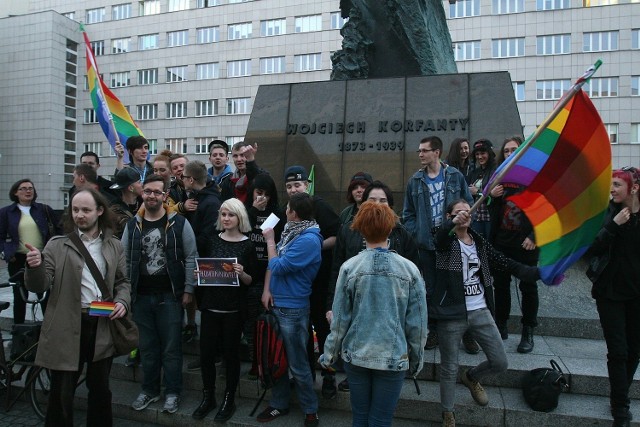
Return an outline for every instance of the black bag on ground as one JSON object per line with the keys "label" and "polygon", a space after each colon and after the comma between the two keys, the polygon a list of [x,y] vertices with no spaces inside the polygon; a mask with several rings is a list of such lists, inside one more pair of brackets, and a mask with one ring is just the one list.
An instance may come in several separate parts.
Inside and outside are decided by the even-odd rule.
{"label": "black bag on ground", "polygon": [[533,410],[543,412],[549,412],[553,410],[557,407],[560,393],[569,390],[569,384],[560,367],[555,360],[550,360],[551,368],[539,368],[531,370],[524,375],[522,382],[523,395],[525,400]]}
{"label": "black bag on ground", "polygon": [[41,329],[41,322],[33,322],[35,323],[14,324],[11,331],[12,337],[12,343],[10,357],[11,360],[19,359],[20,361],[27,362],[33,362],[36,356],[37,346]]}

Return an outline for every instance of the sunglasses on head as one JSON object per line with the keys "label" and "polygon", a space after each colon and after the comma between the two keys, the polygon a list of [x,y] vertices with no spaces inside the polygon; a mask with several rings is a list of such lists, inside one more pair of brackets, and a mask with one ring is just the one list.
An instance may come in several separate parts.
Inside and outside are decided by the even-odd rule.
{"label": "sunglasses on head", "polygon": [[640,182],[640,174],[637,168],[632,166],[626,166],[619,169],[622,171],[631,173],[633,179],[636,183]]}

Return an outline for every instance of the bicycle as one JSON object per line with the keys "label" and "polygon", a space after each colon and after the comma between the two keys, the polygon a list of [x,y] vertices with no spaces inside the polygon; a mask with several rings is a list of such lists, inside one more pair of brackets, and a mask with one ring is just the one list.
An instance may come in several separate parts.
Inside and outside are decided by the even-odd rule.
{"label": "bicycle", "polygon": [[[26,394],[35,414],[43,421],[45,417],[47,401],[50,390],[50,370],[36,365],[27,357],[34,353],[37,346],[37,339],[20,354],[7,360],[4,349],[4,336],[0,333],[0,377],[0,394],[6,391],[5,404],[5,411],[9,411],[22,396]],[[18,287],[21,298],[31,306],[31,313],[36,325],[40,323],[38,314],[38,310],[47,293],[30,300],[27,290],[22,286],[24,270],[20,270],[19,272],[10,277],[6,283],[0,284],[0,288]],[[22,380],[26,371],[26,377],[23,387],[16,396],[12,397],[13,383],[17,382]],[[8,308],[11,303],[4,301],[0,301],[0,312]]]}

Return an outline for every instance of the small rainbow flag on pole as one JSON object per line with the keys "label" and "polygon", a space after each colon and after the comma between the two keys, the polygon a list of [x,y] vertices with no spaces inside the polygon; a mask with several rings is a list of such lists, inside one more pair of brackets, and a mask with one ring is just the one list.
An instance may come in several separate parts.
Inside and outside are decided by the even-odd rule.
{"label": "small rainbow flag on pole", "polygon": [[[524,212],[532,224],[535,232],[536,244],[540,248],[539,266],[542,280],[548,284],[557,283],[565,270],[581,257],[592,243],[602,224],[603,217],[608,205],[612,170],[611,161],[611,150],[609,136],[595,107],[581,87],[599,66],[598,62],[590,74],[585,74],[561,100],[548,120],[548,125],[542,126],[506,161],[495,172],[494,179],[500,182],[510,182],[526,186],[525,190],[509,198]],[[497,183],[490,182],[487,187],[493,188]]]}
{"label": "small rainbow flag on pole", "polygon": [[[90,41],[83,27],[81,26],[85,42],[86,52],[87,76],[90,94],[95,113],[103,131],[114,151],[117,142],[124,144],[129,137],[134,136],[143,136],[143,134],[134,121],[126,108],[104,83],[100,76],[91,45]],[[125,149],[125,157],[124,161],[128,163],[128,155]]]}

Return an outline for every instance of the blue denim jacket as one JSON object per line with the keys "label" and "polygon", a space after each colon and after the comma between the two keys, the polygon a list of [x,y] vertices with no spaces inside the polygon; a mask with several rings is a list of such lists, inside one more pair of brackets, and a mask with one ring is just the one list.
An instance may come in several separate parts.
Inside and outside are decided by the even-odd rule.
{"label": "blue denim jacket", "polygon": [[354,365],[370,369],[399,371],[408,370],[413,377],[422,369],[424,348],[427,334],[427,314],[425,285],[418,269],[412,262],[391,251],[382,251],[375,249],[366,249],[343,264],[339,275],[332,309],[334,317],[331,326],[331,332],[324,345],[324,353],[320,358],[320,362],[324,367],[333,364],[340,355],[344,361]]}
{"label": "blue denim jacket", "polygon": [[[435,250],[435,245],[434,236],[431,231],[432,229],[431,206],[428,188],[424,176],[424,171],[422,168],[412,176],[408,182],[404,200],[403,213],[402,212],[403,223],[409,232],[416,239],[419,249],[424,250]],[[444,208],[457,199],[465,199],[472,206],[473,200],[464,177],[461,172],[456,169],[441,162],[441,166],[444,170],[445,192]]]}

